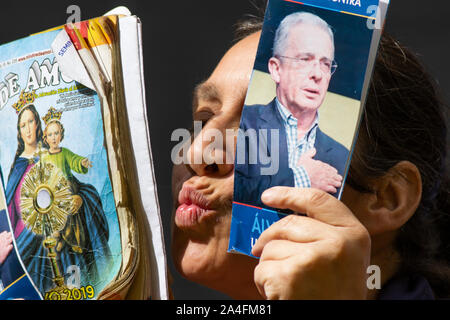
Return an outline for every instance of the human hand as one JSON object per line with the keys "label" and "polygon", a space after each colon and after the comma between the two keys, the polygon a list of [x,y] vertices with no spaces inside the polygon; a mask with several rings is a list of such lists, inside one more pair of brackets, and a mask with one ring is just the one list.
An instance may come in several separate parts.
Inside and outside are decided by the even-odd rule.
{"label": "human hand", "polygon": [[12,236],[11,232],[3,231],[5,232],[0,233],[0,264],[2,264],[11,251],[13,247],[12,242]]}
{"label": "human hand", "polygon": [[72,195],[72,199],[73,199],[71,210],[71,214],[76,214],[82,205],[83,203],[83,199],[78,195]]}
{"label": "human hand", "polygon": [[333,167],[328,164],[321,161],[313,159],[316,153],[316,149],[313,148],[302,154],[297,164],[299,166],[303,166],[308,174],[309,178],[311,182],[311,188],[315,188],[333,194],[337,192],[337,188],[341,187],[342,183],[342,176],[338,174],[338,171]]}
{"label": "human hand", "polygon": [[306,216],[290,215],[278,221],[263,232],[252,249],[252,254],[261,258],[254,272],[254,281],[260,293],[266,299],[365,299],[367,294],[366,282],[367,278],[366,270],[370,263],[371,241],[367,230],[344,204],[332,196],[320,190],[308,188],[304,189],[284,187],[275,187],[264,192],[261,198],[267,206],[283,209],[287,208],[297,212],[306,214]]}
{"label": "human hand", "polygon": [[81,165],[86,168],[88,168],[86,169],[92,168],[92,163],[88,158],[84,158],[81,162]]}

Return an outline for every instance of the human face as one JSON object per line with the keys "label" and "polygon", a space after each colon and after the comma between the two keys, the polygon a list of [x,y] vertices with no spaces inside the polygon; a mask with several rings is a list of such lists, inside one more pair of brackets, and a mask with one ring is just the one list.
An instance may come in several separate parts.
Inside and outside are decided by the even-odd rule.
{"label": "human face", "polygon": [[20,134],[24,142],[25,146],[35,147],[37,142],[36,132],[37,130],[37,125],[35,117],[33,113],[33,112],[28,109],[27,109],[22,112],[21,117],[19,123]]}
{"label": "human face", "polygon": [[46,141],[50,148],[50,151],[56,151],[59,149],[59,145],[61,141],[61,128],[59,124],[55,122],[52,122],[47,126],[46,131]]}
{"label": "human face", "polygon": [[273,78],[277,85],[276,93],[278,98],[283,105],[291,111],[294,115],[299,112],[316,112],[323,102],[328,89],[331,73],[322,71],[320,61],[325,59],[333,61],[334,57],[334,46],[329,34],[320,27],[301,23],[292,28],[288,36],[286,49],[282,56],[293,58],[302,59],[308,58],[314,61],[311,66],[306,68],[295,60],[281,57],[274,57],[269,62],[269,69]]}
{"label": "human face", "polygon": [[[227,253],[231,216],[234,175],[234,166],[223,161],[209,165],[205,162],[197,164],[175,166],[173,172],[174,221],[172,255],[177,269],[186,278],[226,293],[235,298],[251,298],[257,293],[253,280],[253,270],[257,261],[246,256]],[[225,135],[225,129],[237,129],[256,52],[259,34],[254,34],[239,42],[226,53],[210,77],[196,89],[193,109],[193,119],[203,121],[202,132],[212,129],[218,130]],[[188,156],[191,157],[198,152],[202,153],[210,142],[203,142],[200,135],[191,142]],[[215,150],[212,157],[225,159],[227,150],[224,145],[222,150]],[[236,277],[235,270],[239,270],[240,277]]]}

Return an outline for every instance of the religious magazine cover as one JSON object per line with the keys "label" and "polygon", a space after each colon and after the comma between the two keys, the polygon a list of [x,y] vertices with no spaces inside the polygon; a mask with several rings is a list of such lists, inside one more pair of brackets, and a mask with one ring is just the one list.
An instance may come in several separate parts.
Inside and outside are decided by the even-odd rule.
{"label": "religious magazine cover", "polygon": [[291,212],[268,207],[260,199],[264,191],[275,186],[283,186],[320,189],[340,199],[349,167],[353,146],[355,142],[386,12],[389,0],[316,0],[312,1],[270,0],[267,6],[258,50],[241,118],[236,147],[234,193],[229,251],[251,256],[251,249],[261,233],[272,224]]}
{"label": "religious magazine cover", "polygon": [[[148,135],[136,137],[139,133],[148,131],[145,121],[145,99],[141,56],[140,21],[122,9],[109,15],[59,27],[0,46],[0,122],[0,165],[2,169],[5,191],[0,224],[0,234],[9,235],[11,240],[0,242],[14,247],[0,263],[1,299],[89,300],[94,299],[167,299],[165,258],[149,139]],[[133,89],[124,88],[121,68],[137,68]],[[128,43],[135,51],[126,50],[121,54],[121,31],[124,27],[130,33]],[[20,277],[28,280],[29,285],[20,290]],[[134,111],[126,112],[132,95]],[[129,122],[135,119],[135,132],[131,132]],[[146,177],[136,168],[142,166],[146,172]],[[141,198],[141,191],[147,192],[145,200]],[[133,147],[142,149],[135,153]],[[120,19],[125,19],[123,28]],[[11,296],[12,288],[17,288]]]}

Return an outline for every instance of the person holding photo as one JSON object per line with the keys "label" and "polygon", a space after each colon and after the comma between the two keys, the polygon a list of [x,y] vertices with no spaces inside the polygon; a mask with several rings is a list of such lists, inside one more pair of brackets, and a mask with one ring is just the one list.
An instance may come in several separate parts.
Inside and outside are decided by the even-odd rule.
{"label": "person holding photo", "polygon": [[[450,255],[448,249],[449,238],[450,188],[445,173],[447,142],[444,108],[433,82],[414,55],[389,35],[384,34],[381,40],[373,77],[342,201],[338,200],[327,192],[316,188],[276,187],[265,190],[261,200],[268,206],[302,212],[307,216],[291,215],[270,226],[261,236],[253,248],[253,255],[260,256],[259,260],[246,256],[227,252],[229,238],[233,195],[234,167],[223,161],[208,161],[226,153],[226,146],[215,152],[202,162],[175,166],[173,171],[174,219],[172,252],[175,265],[182,276],[190,280],[222,292],[236,299],[430,299],[450,296]],[[193,118],[204,122],[203,130],[215,129],[224,132],[238,126],[260,36],[261,22],[248,21],[241,29],[242,38],[223,57],[209,78],[195,89]],[[381,289],[369,290],[367,286],[367,267],[374,264],[381,269]],[[191,141],[188,157],[205,150],[209,145],[199,136]],[[319,70],[319,61],[316,56],[311,66]]]}

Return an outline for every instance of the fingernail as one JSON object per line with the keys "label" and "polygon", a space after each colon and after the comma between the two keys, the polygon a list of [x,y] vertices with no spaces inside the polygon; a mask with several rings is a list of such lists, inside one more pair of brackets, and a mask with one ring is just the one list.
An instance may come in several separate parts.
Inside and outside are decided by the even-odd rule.
{"label": "fingernail", "polygon": [[264,191],[261,197],[261,200],[264,202],[270,202],[275,196],[275,192],[273,190],[269,189],[269,190]]}
{"label": "fingernail", "polygon": [[251,250],[251,254],[256,257],[259,257],[261,253],[260,254],[260,250],[258,246],[257,245],[257,241],[252,248]]}

